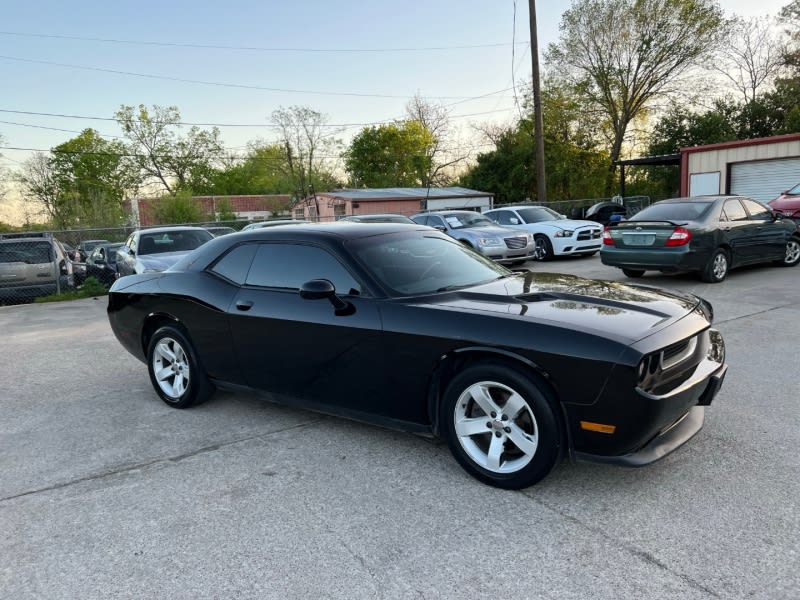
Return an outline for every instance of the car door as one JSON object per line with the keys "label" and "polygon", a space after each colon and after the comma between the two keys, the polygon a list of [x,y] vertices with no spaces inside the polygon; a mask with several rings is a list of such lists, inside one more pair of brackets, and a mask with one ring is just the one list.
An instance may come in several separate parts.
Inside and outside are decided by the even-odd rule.
{"label": "car door", "polygon": [[721,210],[719,227],[723,238],[728,244],[732,251],[732,264],[737,265],[753,261],[753,256],[757,255],[759,242],[756,224],[750,220],[747,212],[738,198],[730,198],[725,201]]}
{"label": "car door", "polygon": [[754,229],[754,239],[752,261],[768,261],[783,258],[786,251],[786,245],[787,229],[773,217],[772,210],[761,204],[748,198],[742,198],[741,201],[748,213],[750,221]]}
{"label": "car door", "polygon": [[[381,412],[378,406],[386,400],[380,314],[374,299],[361,296],[365,289],[336,257],[325,248],[305,244],[268,242],[238,246],[234,251],[244,256],[249,252],[253,258],[245,280],[228,311],[235,347],[244,378],[251,387],[290,398],[302,399],[304,404],[321,407],[342,414],[357,412]],[[299,287],[311,279],[328,279],[335,285],[338,295],[351,303],[353,310],[339,315],[328,300],[312,300],[300,298]]]}
{"label": "car door", "polygon": [[135,255],[136,245],[136,234],[134,233],[129,236],[123,247],[118,250],[117,261],[117,270],[120,276],[129,275],[135,273],[135,263],[136,259]]}

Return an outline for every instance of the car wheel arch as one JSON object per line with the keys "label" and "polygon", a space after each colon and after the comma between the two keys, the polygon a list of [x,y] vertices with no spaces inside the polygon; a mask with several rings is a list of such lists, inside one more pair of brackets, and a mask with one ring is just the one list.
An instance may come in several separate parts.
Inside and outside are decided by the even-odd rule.
{"label": "car wheel arch", "polygon": [[492,362],[502,364],[518,370],[521,374],[531,378],[539,385],[547,389],[557,405],[556,409],[559,414],[562,431],[568,438],[564,408],[550,376],[541,366],[523,356],[503,349],[480,346],[471,346],[454,350],[442,356],[429,382],[427,397],[428,404],[427,409],[430,420],[432,432],[437,435],[441,434],[439,420],[440,404],[443,400],[445,392],[450,382],[456,374],[472,365],[484,362]]}
{"label": "car wheel arch", "polygon": [[174,316],[162,313],[147,315],[142,327],[142,337],[141,341],[143,354],[146,358],[151,338],[160,327],[167,325],[179,327],[188,338],[188,334],[178,319]]}

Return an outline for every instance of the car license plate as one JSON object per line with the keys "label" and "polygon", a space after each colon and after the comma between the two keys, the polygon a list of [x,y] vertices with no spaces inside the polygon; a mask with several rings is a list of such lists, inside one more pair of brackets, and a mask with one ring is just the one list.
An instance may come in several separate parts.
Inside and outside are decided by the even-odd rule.
{"label": "car license plate", "polygon": [[626,245],[636,245],[643,246],[652,245],[655,240],[655,234],[645,234],[635,233],[633,234],[624,234],[623,238]]}

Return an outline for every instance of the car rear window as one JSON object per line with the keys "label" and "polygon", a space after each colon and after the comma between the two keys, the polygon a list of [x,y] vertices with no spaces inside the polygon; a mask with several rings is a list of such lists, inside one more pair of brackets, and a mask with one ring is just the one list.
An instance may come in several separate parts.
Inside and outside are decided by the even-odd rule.
{"label": "car rear window", "polygon": [[52,249],[49,243],[17,243],[3,244],[0,248],[0,263],[22,262],[29,264],[36,264],[49,263],[53,261]]}
{"label": "car rear window", "polygon": [[639,212],[630,219],[634,221],[691,221],[696,220],[704,216],[714,202],[693,201],[691,202],[683,202],[659,204],[652,205]]}

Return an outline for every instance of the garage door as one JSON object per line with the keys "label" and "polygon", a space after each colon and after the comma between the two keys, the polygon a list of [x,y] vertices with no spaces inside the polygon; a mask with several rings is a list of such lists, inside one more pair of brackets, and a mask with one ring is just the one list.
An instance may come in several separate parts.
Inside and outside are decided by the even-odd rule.
{"label": "garage door", "polygon": [[770,160],[733,164],[731,166],[730,193],[742,195],[766,202],[775,198],[782,192],[800,183],[800,157],[796,158]]}

